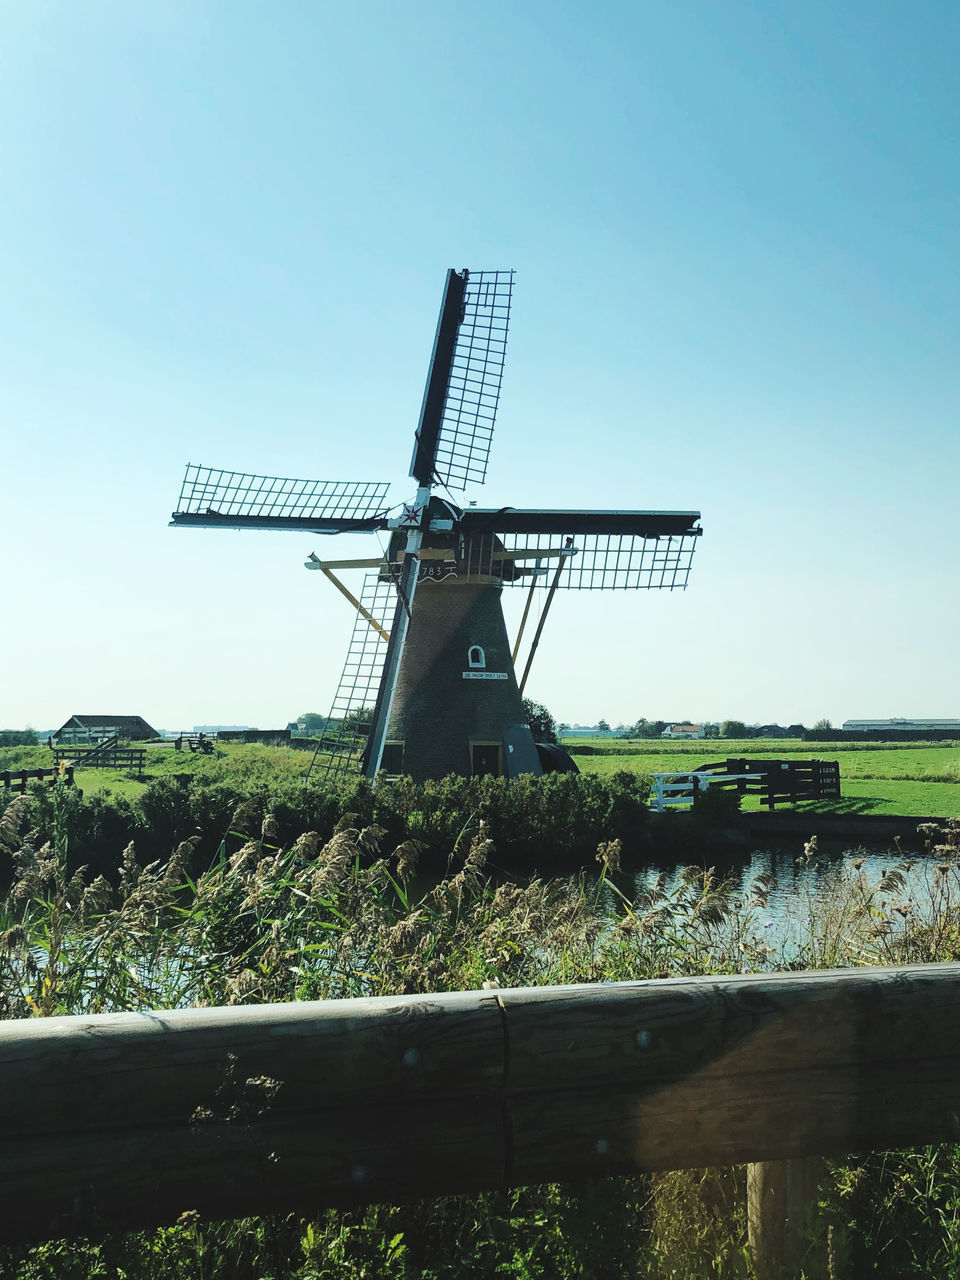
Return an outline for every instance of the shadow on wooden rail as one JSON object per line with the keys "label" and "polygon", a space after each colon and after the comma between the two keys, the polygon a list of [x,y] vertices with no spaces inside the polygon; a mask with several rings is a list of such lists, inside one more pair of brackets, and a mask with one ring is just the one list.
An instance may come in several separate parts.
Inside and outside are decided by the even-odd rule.
{"label": "shadow on wooden rail", "polygon": [[[187,1209],[222,1217],[388,1201],[595,1176],[799,1158],[942,1140],[954,1136],[960,1103],[960,964],[685,979],[43,1019],[0,1023],[1,1237],[24,1239],[170,1222]],[[755,1200],[762,1203],[771,1183],[754,1174]]]}

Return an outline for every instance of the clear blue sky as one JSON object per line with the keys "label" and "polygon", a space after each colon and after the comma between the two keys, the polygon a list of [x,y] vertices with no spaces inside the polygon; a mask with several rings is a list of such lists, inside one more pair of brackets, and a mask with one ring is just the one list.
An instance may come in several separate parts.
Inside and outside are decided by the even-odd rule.
{"label": "clear blue sky", "polygon": [[279,475],[392,480],[401,499],[444,274],[447,267],[516,268],[515,309],[493,459],[481,505],[700,508],[705,531],[686,593],[569,593],[555,606],[528,691],[566,721],[739,717],[751,721],[959,715],[957,534],[958,437],[960,6],[946,0],[696,0],[307,2],[6,0],[0,19],[0,726],[54,726],[74,712],[140,714],[159,727],[214,723],[282,724],[304,710],[327,711],[352,621],[345,601],[301,566],[309,551],[369,554],[369,542],[166,528],[187,460]]}

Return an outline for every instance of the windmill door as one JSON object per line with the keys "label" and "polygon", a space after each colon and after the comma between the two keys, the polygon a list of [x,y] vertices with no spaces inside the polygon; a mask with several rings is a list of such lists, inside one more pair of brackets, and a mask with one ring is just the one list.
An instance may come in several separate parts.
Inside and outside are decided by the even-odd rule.
{"label": "windmill door", "polygon": [[501,760],[501,747],[499,743],[471,743],[471,772],[473,776],[484,776],[491,775],[498,776],[502,773]]}

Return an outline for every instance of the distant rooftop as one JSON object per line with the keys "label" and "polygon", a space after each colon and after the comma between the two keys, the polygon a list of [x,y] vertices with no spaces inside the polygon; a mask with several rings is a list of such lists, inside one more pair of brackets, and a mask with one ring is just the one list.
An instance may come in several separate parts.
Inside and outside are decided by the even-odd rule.
{"label": "distant rooftop", "polygon": [[55,732],[54,737],[62,735],[118,732],[121,737],[140,740],[159,737],[157,731],[140,716],[132,715],[73,715]]}
{"label": "distant rooftop", "polygon": [[960,730],[960,719],[935,719],[919,718],[915,719],[897,718],[876,720],[848,720],[843,722],[842,728],[847,731],[866,730],[893,729],[902,731],[914,729],[921,730]]}

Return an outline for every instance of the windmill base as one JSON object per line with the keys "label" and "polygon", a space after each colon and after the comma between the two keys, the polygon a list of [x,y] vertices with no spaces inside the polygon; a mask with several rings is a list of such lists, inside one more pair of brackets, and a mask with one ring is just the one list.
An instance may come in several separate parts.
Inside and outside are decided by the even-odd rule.
{"label": "windmill base", "polygon": [[390,773],[405,773],[419,781],[454,774],[516,777],[522,774],[541,775],[542,768],[530,728],[525,721],[500,601],[501,588],[494,584],[460,584],[454,579],[438,582],[427,579],[419,582],[399,674],[382,766]]}

